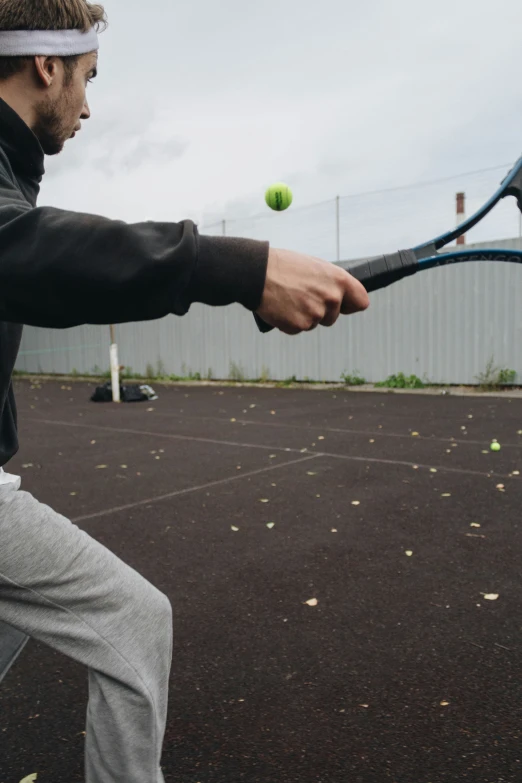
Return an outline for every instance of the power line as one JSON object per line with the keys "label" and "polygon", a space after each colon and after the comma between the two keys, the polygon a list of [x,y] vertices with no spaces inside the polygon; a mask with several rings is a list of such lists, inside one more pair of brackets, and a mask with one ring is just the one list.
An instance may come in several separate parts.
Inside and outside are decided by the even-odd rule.
{"label": "power line", "polygon": [[[368,191],[363,191],[339,197],[342,199],[350,199],[381,195],[388,193],[396,192],[429,186],[462,178],[474,176],[499,170],[506,170],[512,165],[511,162],[494,166],[452,175],[431,180],[423,181],[381,189]],[[336,198],[332,198],[323,201],[310,204],[292,209],[293,213],[321,206],[325,204],[331,204]],[[226,218],[226,224],[247,220],[254,220],[258,218],[266,217],[267,213],[263,212],[241,218]],[[209,228],[217,225],[222,224],[223,220],[219,220],[203,226]]]}

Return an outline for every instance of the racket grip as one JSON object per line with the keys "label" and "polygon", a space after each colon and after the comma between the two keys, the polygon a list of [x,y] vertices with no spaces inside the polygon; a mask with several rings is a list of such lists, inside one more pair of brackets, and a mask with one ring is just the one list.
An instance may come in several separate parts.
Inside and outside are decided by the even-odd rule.
{"label": "racket grip", "polygon": [[255,313],[254,312],[254,317],[259,331],[262,333],[267,333],[273,330],[274,327],[273,327],[269,325],[265,322]]}
{"label": "racket grip", "polygon": [[[374,257],[351,266],[346,262],[335,264],[345,270],[362,283],[368,293],[381,289],[397,281],[418,271],[419,264],[415,254],[412,250],[403,250],[392,254]],[[254,314],[259,331],[263,333],[269,333],[273,328],[264,322],[258,315]]]}
{"label": "racket grip", "polygon": [[403,250],[392,254],[375,257],[361,262],[351,267],[346,263],[339,264],[361,283],[369,293],[385,287],[418,271],[419,264],[415,254],[412,250]]}

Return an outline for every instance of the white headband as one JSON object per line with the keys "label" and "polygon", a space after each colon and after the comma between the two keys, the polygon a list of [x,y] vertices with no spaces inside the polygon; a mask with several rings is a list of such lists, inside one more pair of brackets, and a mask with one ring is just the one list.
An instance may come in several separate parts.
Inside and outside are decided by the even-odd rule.
{"label": "white headband", "polygon": [[50,56],[69,56],[86,54],[99,49],[98,35],[95,29],[91,28],[87,33],[77,30],[34,30],[0,31],[0,57],[31,56],[43,55]]}

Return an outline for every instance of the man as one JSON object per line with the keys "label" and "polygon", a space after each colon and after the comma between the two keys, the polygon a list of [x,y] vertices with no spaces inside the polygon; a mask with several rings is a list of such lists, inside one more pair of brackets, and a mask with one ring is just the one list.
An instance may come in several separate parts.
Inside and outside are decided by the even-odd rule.
{"label": "man", "polygon": [[[333,265],[288,251],[269,248],[268,243],[243,239],[200,236],[193,222],[128,224],[88,215],[35,206],[46,155],[57,154],[91,114],[85,96],[87,83],[97,75],[98,33],[106,23],[103,7],[78,0],[1,0],[0,11],[0,466],[5,466],[18,449],[15,402],[11,382],[23,324],[62,328],[83,324],[137,321],[186,314],[194,301],[216,306],[238,302],[287,335],[334,323],[339,315],[364,310],[368,305],[367,293],[357,280]],[[89,694],[86,725],[85,774],[87,783],[163,783],[160,761],[167,713],[168,685],[172,651],[172,607],[167,597],[85,532],[20,489],[20,479],[0,469],[0,675],[2,679],[31,636],[88,666]]]}

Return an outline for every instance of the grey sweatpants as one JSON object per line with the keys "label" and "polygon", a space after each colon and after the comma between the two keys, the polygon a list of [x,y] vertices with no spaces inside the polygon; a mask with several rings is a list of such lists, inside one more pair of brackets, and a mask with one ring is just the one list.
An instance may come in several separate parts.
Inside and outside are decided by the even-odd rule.
{"label": "grey sweatpants", "polygon": [[89,696],[86,715],[85,766],[85,783],[164,783],[160,762],[166,724],[169,678],[172,656],[172,606],[166,596],[102,545],[65,518],[20,489],[18,484],[0,485],[0,682],[31,636],[88,667]]}

